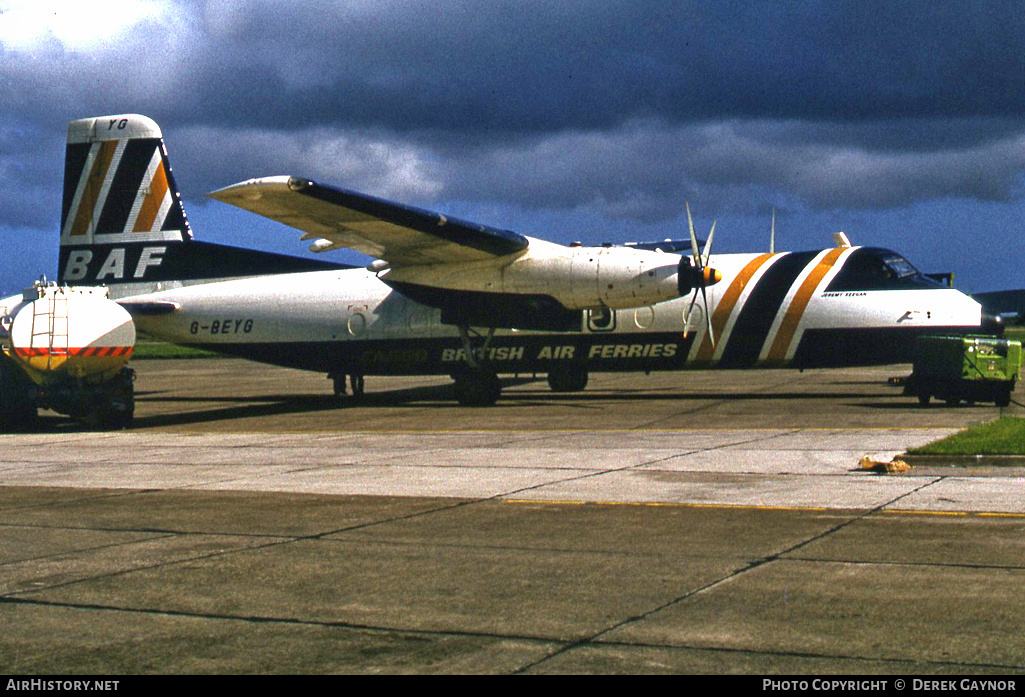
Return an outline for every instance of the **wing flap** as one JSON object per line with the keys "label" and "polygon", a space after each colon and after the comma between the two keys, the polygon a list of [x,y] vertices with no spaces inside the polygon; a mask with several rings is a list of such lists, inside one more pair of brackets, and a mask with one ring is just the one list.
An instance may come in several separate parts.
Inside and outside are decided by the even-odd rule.
{"label": "wing flap", "polygon": [[261,215],[305,232],[304,238],[324,238],[337,246],[346,247],[389,262],[393,267],[481,260],[517,254],[527,250],[529,239],[513,232],[476,224],[352,191],[324,185],[297,177],[270,177],[242,182],[211,193],[210,197]]}

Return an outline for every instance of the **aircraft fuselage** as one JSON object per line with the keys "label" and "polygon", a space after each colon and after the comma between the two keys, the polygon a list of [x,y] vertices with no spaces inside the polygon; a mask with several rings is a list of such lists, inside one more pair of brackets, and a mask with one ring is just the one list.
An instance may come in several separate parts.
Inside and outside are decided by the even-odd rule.
{"label": "aircraft fuselage", "polygon": [[[574,365],[592,371],[700,368],[791,367],[804,368],[883,364],[909,361],[914,336],[925,333],[978,331],[981,320],[981,306],[958,291],[930,283],[915,271],[900,279],[899,257],[888,251],[856,247],[781,254],[729,254],[713,256],[710,264],[722,273],[723,281],[706,289],[715,345],[708,335],[701,299],[694,305],[685,338],[682,321],[691,300],[689,296],[638,308],[585,310],[575,331],[497,330],[482,356],[499,373],[547,372],[557,366]],[[441,322],[442,310],[417,302],[387,285],[365,268],[273,275],[201,284],[135,297],[135,301],[174,302],[177,311],[135,318],[141,329],[169,342],[196,346],[258,361],[308,370],[379,375],[452,374],[467,360],[457,327]]]}

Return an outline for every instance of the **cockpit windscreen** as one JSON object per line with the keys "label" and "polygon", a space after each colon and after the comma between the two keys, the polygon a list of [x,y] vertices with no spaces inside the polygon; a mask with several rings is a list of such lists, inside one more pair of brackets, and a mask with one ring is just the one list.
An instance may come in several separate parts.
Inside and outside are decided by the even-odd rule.
{"label": "cockpit windscreen", "polygon": [[853,251],[841,270],[830,283],[826,292],[845,291],[928,289],[943,287],[938,281],[925,276],[909,262],[897,253],[884,248],[864,247]]}

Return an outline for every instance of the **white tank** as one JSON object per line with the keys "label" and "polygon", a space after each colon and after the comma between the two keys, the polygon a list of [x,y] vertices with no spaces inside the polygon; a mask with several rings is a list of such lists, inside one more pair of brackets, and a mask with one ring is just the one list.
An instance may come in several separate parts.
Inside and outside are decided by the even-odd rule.
{"label": "white tank", "polygon": [[132,357],[136,335],[131,315],[118,304],[108,299],[106,288],[78,288],[62,287],[55,284],[37,284],[25,291],[20,304],[8,309],[0,327],[7,336],[5,352],[26,371],[36,384],[46,384],[70,377],[89,382],[100,382],[112,378]]}

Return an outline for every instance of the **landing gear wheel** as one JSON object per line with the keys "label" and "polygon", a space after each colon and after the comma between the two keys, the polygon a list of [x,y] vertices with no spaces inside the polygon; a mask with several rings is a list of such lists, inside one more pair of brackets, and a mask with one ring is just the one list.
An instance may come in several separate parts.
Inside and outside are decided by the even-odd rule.
{"label": "landing gear wheel", "polygon": [[555,392],[575,392],[582,391],[587,385],[589,375],[586,366],[553,366],[549,371],[547,378],[550,388]]}
{"label": "landing gear wheel", "polygon": [[345,374],[337,375],[339,374],[328,374],[333,383],[333,392],[336,397],[342,397],[346,396],[346,378]]}
{"label": "landing gear wheel", "polygon": [[365,382],[363,374],[354,373],[349,376],[349,380],[352,396],[357,399],[362,397],[364,393]]}
{"label": "landing gear wheel", "polygon": [[363,373],[352,373],[347,375],[343,372],[332,372],[328,374],[328,378],[332,380],[333,386],[333,392],[336,397],[345,398],[348,393],[346,388],[347,380],[351,393],[351,397],[353,401],[358,401],[364,394],[365,381]]}
{"label": "landing gear wheel", "polygon": [[477,368],[461,371],[453,376],[455,380],[454,388],[457,399],[462,406],[493,406],[501,395],[501,382],[494,372],[485,368]]}
{"label": "landing gear wheel", "polygon": [[456,397],[462,406],[493,406],[501,395],[501,383],[496,373],[485,361],[490,345],[495,333],[494,327],[488,329],[487,335],[482,345],[475,348],[472,341],[470,326],[460,325],[459,330],[461,342],[465,357],[466,364],[457,369],[452,375],[455,382],[454,388]]}

